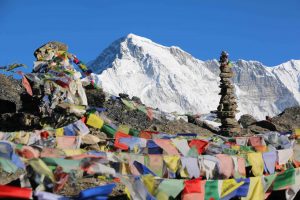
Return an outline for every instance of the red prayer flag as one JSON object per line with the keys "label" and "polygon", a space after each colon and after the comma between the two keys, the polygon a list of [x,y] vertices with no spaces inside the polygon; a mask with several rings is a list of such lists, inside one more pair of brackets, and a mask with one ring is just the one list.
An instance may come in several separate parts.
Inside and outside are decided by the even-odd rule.
{"label": "red prayer flag", "polygon": [[195,139],[193,140],[191,140],[191,142],[189,144],[190,147],[195,147],[198,151],[199,154],[202,154],[205,150],[208,145],[208,142],[203,140]]}
{"label": "red prayer flag", "polygon": [[115,135],[115,141],[114,146],[120,149],[124,150],[128,150],[128,146],[126,144],[120,143],[119,139],[120,140],[122,138],[129,138],[133,137],[129,135],[121,132],[117,132]]}
{"label": "red prayer flag", "polygon": [[183,192],[183,194],[194,193],[201,193],[201,186],[202,182],[203,182],[205,181],[201,180],[201,178],[196,178],[198,179],[186,180],[185,182],[185,186]]}
{"label": "red prayer flag", "polygon": [[28,188],[24,188],[16,187],[12,186],[0,185],[0,198],[14,198],[31,199],[32,197],[32,189]]}
{"label": "red prayer flag", "polygon": [[32,88],[31,88],[30,84],[25,76],[23,76],[22,79],[22,83],[27,92],[30,96],[33,96]]}

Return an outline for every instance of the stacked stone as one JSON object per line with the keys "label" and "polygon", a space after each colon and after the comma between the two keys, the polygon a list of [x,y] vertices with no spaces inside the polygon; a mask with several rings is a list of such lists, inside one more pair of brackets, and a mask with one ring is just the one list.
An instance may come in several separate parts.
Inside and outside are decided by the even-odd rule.
{"label": "stacked stone", "polygon": [[234,86],[231,81],[231,79],[234,75],[228,59],[228,55],[227,53],[223,51],[220,57],[220,69],[221,73],[220,74],[221,82],[219,87],[221,88],[221,92],[218,94],[221,95],[221,96],[218,108],[218,116],[221,120],[220,133],[221,134],[225,136],[232,136],[237,135],[241,132],[240,126],[236,119],[235,118],[236,113],[238,112],[237,107],[236,98],[234,92]]}

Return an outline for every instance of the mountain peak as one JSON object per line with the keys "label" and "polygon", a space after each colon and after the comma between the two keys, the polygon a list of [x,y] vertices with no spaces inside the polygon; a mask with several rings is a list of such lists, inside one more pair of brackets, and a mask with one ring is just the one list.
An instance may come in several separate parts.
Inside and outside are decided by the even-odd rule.
{"label": "mountain peak", "polygon": [[129,33],[127,36],[123,37],[125,40],[126,41],[131,40],[129,41],[137,42],[141,42],[154,43],[153,41],[145,37],[140,36],[132,33]]}
{"label": "mountain peak", "polygon": [[[209,61],[204,62],[195,58],[190,54],[175,46],[168,47],[156,43],[146,38],[131,33],[126,36],[115,41],[107,48],[93,61],[89,65],[94,72],[98,73],[104,90],[112,94],[126,93],[131,96],[137,96],[147,105],[168,112],[176,111],[179,113],[208,113],[217,108],[219,100],[219,65],[217,60]],[[299,84],[300,79],[297,79],[297,72],[300,72],[299,68],[300,64],[294,60],[288,63],[292,67],[284,66],[285,69],[271,70],[258,61],[252,61],[238,60],[233,67],[236,75],[233,81],[235,85],[236,94],[239,100],[238,105],[241,114],[252,114],[256,117],[262,119],[267,115],[271,116],[279,113],[289,106],[298,105],[300,101]],[[290,75],[290,68],[295,70]],[[289,80],[293,80],[290,84]]]}
{"label": "mountain peak", "polygon": [[135,33],[130,33],[126,36],[124,37],[129,38],[142,40],[145,39],[149,40],[150,39],[134,34]]}

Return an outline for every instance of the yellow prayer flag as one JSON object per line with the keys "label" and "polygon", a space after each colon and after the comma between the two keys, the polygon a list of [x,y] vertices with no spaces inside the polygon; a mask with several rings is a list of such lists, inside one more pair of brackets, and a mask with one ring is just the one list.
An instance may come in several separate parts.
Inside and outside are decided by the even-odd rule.
{"label": "yellow prayer flag", "polygon": [[159,191],[156,195],[156,199],[163,200],[169,200],[169,196],[164,192],[163,191]]}
{"label": "yellow prayer flag", "polygon": [[128,188],[126,186],[124,190],[124,191],[128,198],[129,199],[131,200],[131,195]]}
{"label": "yellow prayer flag", "polygon": [[259,176],[263,175],[264,167],[264,162],[262,157],[262,153],[260,152],[256,152],[252,153],[248,153],[247,155],[248,157],[248,160],[250,164],[252,167],[252,172],[254,176]]}
{"label": "yellow prayer flag", "polygon": [[62,128],[57,128],[55,131],[56,138],[57,137],[65,136],[64,135],[64,129]]}
{"label": "yellow prayer flag", "polygon": [[226,196],[238,188],[245,183],[242,181],[238,183],[234,180],[236,179],[225,179],[227,180],[223,180],[221,192],[221,198],[225,197]]}
{"label": "yellow prayer flag", "polygon": [[240,199],[245,200],[264,200],[264,192],[262,180],[262,177],[250,177],[250,183],[248,193],[246,197],[243,197]]}
{"label": "yellow prayer flag", "polygon": [[155,189],[155,181],[154,176],[153,176],[149,174],[144,176],[143,175],[142,180],[145,186],[150,194],[154,195]]}
{"label": "yellow prayer flag", "polygon": [[183,178],[189,178],[189,175],[186,168],[181,168],[180,171],[180,176]]}
{"label": "yellow prayer flag", "polygon": [[163,159],[166,164],[167,168],[171,170],[171,172],[175,173],[178,169],[179,165],[180,156],[174,155],[165,155],[167,156],[163,156]]}
{"label": "yellow prayer flag", "polygon": [[30,161],[29,159],[29,164],[33,169],[33,170],[39,174],[47,176],[54,182],[55,180],[54,176],[52,172],[44,162],[40,159],[31,159]]}
{"label": "yellow prayer flag", "polygon": [[97,128],[101,129],[104,123],[104,122],[98,115],[94,114],[90,114],[88,117],[86,124],[91,126]]}

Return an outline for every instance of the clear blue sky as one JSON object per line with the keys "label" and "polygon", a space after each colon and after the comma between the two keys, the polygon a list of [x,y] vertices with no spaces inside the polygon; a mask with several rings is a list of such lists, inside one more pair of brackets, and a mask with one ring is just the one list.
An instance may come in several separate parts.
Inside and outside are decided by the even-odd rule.
{"label": "clear blue sky", "polygon": [[92,60],[113,41],[128,34],[132,33],[149,38],[154,41],[168,46],[175,45],[190,53],[194,56],[202,60],[218,58],[221,50],[226,49],[230,54],[232,60],[242,59],[249,60],[258,60],[269,66],[276,65],[291,59],[300,59],[300,0],[229,0],[225,1],[207,0],[88,0],[73,1],[53,0],[48,1],[32,0],[0,0],[0,65],[18,62],[32,66],[33,56],[33,51],[47,41],[56,40],[69,44],[69,51],[75,54],[85,62]]}

